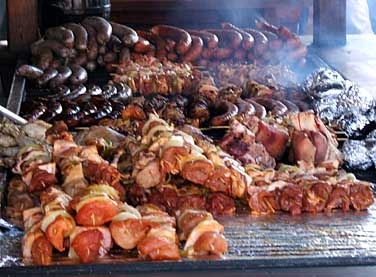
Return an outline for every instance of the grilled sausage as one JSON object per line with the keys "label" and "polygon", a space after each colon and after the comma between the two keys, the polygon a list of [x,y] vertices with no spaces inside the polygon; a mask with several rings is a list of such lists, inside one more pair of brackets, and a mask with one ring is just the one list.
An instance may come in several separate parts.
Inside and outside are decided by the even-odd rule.
{"label": "grilled sausage", "polygon": [[53,68],[49,68],[44,71],[43,75],[38,78],[37,81],[37,85],[39,86],[43,86],[45,85],[51,80],[55,77],[57,76],[58,72],[57,70]]}
{"label": "grilled sausage", "polygon": [[234,49],[238,49],[241,44],[243,39],[242,35],[238,32],[232,29],[208,29],[207,31],[214,34],[218,37],[219,41],[219,45],[222,47],[228,47]]}
{"label": "grilled sausage", "polygon": [[51,49],[53,53],[54,53],[58,56],[63,58],[67,58],[68,57],[70,53],[69,49],[64,46],[63,44],[58,41],[54,40],[39,40],[31,45],[31,52],[33,56],[38,56],[41,50],[42,49],[47,48]]}
{"label": "grilled sausage", "polygon": [[44,70],[48,68],[53,59],[53,54],[50,48],[41,48],[38,50],[38,54],[39,55],[35,56],[36,62],[35,60],[35,65],[40,68]]}
{"label": "grilled sausage", "polygon": [[107,47],[111,50],[116,53],[119,53],[121,51],[122,47],[122,43],[120,39],[116,36],[113,34],[112,36],[111,34],[110,40],[107,45]]}
{"label": "grilled sausage", "polygon": [[86,70],[82,67],[78,65],[71,65],[72,73],[72,74],[69,79],[70,83],[73,85],[78,85],[86,83],[86,82],[88,78],[88,74]]}
{"label": "grilled sausage", "polygon": [[251,29],[244,29],[244,31],[252,35],[254,39],[255,43],[254,44],[254,53],[257,55],[262,54],[268,47],[268,40],[266,36],[261,32],[257,30]]}
{"label": "grilled sausage", "polygon": [[97,40],[96,41],[97,34],[94,28],[90,25],[85,25],[85,28],[88,34],[87,54],[89,60],[92,61],[96,59],[98,55],[98,51],[99,51]]}
{"label": "grilled sausage", "polygon": [[163,60],[167,55],[166,45],[166,41],[157,35],[154,34],[150,32],[142,31],[137,31],[137,34],[142,37],[152,42],[156,47],[156,56],[159,60]]}
{"label": "grilled sausage", "polygon": [[202,52],[203,48],[203,41],[200,37],[193,35],[191,36],[192,40],[192,44],[190,48],[187,53],[183,56],[183,62],[192,62],[198,59],[200,56]]}
{"label": "grilled sausage", "polygon": [[255,101],[252,100],[252,98],[249,98],[244,100],[248,102],[251,104],[252,104],[255,109],[255,114],[258,118],[263,119],[265,117],[267,113],[265,107],[261,105]]}
{"label": "grilled sausage", "polygon": [[117,54],[113,52],[107,52],[103,57],[104,62],[107,63],[112,63],[116,62],[117,58]]}
{"label": "grilled sausage", "polygon": [[64,46],[69,48],[73,48],[75,38],[73,33],[71,30],[61,26],[56,26],[58,27],[52,27],[47,29],[45,33],[45,35],[46,39],[51,40],[55,40],[60,42],[64,44]]}
{"label": "grilled sausage", "polygon": [[237,106],[236,106],[230,102],[225,100],[223,100],[218,102],[215,106],[216,110],[223,111],[223,114],[213,117],[210,122],[212,126],[223,126],[227,124],[233,118],[238,114],[238,110]]}
{"label": "grilled sausage", "polygon": [[153,49],[154,47],[150,42],[142,37],[139,37],[139,39],[137,43],[135,44],[133,48],[135,52],[140,53],[145,53]]}
{"label": "grilled sausage", "polygon": [[74,23],[66,23],[68,24],[64,24],[64,27],[72,31],[74,35],[74,46],[77,50],[82,51],[86,50],[87,49],[88,39],[88,34],[86,30],[82,25]]}
{"label": "grilled sausage", "polygon": [[252,35],[229,23],[222,23],[222,28],[232,30],[234,30],[240,33],[241,34],[243,39],[241,44],[243,49],[246,50],[248,50],[252,48],[254,44],[254,39]]}
{"label": "grilled sausage", "polygon": [[213,55],[216,59],[221,60],[227,59],[228,58],[232,55],[233,51],[233,49],[231,48],[217,48],[215,49],[214,50]]}
{"label": "grilled sausage", "polygon": [[164,41],[166,41],[165,46],[165,47],[168,53],[169,52],[175,52],[176,46],[176,42],[173,40],[168,38]]}
{"label": "grilled sausage", "polygon": [[200,30],[188,30],[188,32],[192,35],[198,36],[199,37],[203,40],[205,47],[212,49],[217,47],[219,42],[218,37],[214,34],[206,31]]}
{"label": "grilled sausage", "polygon": [[121,51],[119,55],[119,64],[124,64],[130,61],[130,52],[129,48],[124,47]]}
{"label": "grilled sausage", "polygon": [[139,39],[137,32],[131,28],[127,26],[119,24],[114,22],[110,22],[112,27],[113,34],[115,35],[123,42],[126,47],[132,47]]}
{"label": "grilled sausage", "polygon": [[85,66],[88,60],[88,57],[86,53],[82,52],[80,53],[79,53],[77,57],[72,61],[71,60],[71,65],[74,65]]}
{"label": "grilled sausage", "polygon": [[293,50],[287,54],[287,57],[289,61],[296,61],[301,59],[305,57],[306,56],[308,51],[306,46],[304,45],[302,45],[302,46],[298,48]]}
{"label": "grilled sausage", "polygon": [[97,67],[97,62],[95,61],[90,61],[86,64],[86,68],[89,72],[93,72]]}
{"label": "grilled sausage", "polygon": [[247,58],[247,54],[245,50],[242,48],[240,48],[236,50],[234,54],[234,58],[239,61],[242,61],[246,59]]}
{"label": "grilled sausage", "polygon": [[262,31],[263,34],[268,38],[269,48],[275,50],[281,49],[283,45],[283,41],[275,34],[271,32],[267,31]]}
{"label": "grilled sausage", "polygon": [[167,57],[167,59],[174,62],[178,60],[178,55],[174,52],[168,52]]}
{"label": "grilled sausage", "polygon": [[300,111],[299,107],[294,103],[288,100],[284,99],[279,99],[279,101],[283,103],[288,109],[289,112],[294,113],[299,113]]}
{"label": "grilled sausage", "polygon": [[81,24],[85,27],[90,26],[92,26],[95,30],[97,34],[96,38],[98,43],[102,45],[106,44],[110,39],[110,37],[112,33],[112,27],[110,23],[108,21],[101,17],[95,16],[89,16],[84,19]]}
{"label": "grilled sausage", "polygon": [[40,69],[34,66],[25,64],[25,65],[20,66],[17,70],[17,75],[22,76],[28,79],[34,80],[39,78],[44,74],[43,70]]}
{"label": "grilled sausage", "polygon": [[55,88],[65,83],[69,78],[72,74],[72,70],[68,67],[62,67],[58,68],[59,73],[51,80],[49,84],[51,88]]}
{"label": "grilled sausage", "polygon": [[152,26],[151,32],[164,38],[169,38],[177,42],[176,49],[177,53],[182,55],[186,53],[191,45],[192,41],[192,39],[189,33],[182,29],[173,26],[163,25],[158,25],[153,27]]}
{"label": "grilled sausage", "polygon": [[263,97],[253,97],[252,100],[256,101],[256,102],[265,107],[267,111],[269,111],[273,114],[275,115],[284,116],[288,111],[287,107],[281,102],[277,100],[271,99],[273,98]]}

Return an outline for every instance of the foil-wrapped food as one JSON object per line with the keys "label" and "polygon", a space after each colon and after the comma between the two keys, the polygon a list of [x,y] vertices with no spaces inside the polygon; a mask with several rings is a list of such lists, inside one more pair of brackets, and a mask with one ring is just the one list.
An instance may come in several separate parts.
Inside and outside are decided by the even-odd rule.
{"label": "foil-wrapped food", "polygon": [[367,136],[364,140],[349,140],[345,141],[342,147],[343,158],[346,166],[354,170],[365,170],[376,167],[376,130],[372,130]]}
{"label": "foil-wrapped food", "polygon": [[331,125],[339,128],[345,131],[347,136],[352,137],[358,137],[362,135],[362,130],[375,119],[375,114],[374,109],[375,105],[375,101],[370,93],[350,81],[346,80],[336,71],[326,68],[320,68],[307,77],[303,84],[303,89],[307,95],[311,97],[313,101],[313,107],[316,113],[323,119],[327,121]]}

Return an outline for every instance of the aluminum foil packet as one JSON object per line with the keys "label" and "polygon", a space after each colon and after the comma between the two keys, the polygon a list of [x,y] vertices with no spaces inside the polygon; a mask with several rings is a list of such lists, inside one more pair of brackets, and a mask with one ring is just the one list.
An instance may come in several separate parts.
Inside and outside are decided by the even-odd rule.
{"label": "aluminum foil packet", "polygon": [[345,131],[349,137],[356,137],[360,136],[363,129],[368,125],[375,120],[375,101],[371,94],[352,82],[344,79],[339,73],[333,70],[325,68],[320,68],[307,77],[302,86],[304,91],[313,101],[313,107],[316,113],[323,119],[329,122],[330,125],[338,127]]}

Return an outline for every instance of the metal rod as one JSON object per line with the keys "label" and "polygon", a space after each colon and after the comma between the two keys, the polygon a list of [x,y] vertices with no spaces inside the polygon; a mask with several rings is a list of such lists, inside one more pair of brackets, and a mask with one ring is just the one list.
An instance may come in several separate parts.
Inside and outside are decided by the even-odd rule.
{"label": "metal rod", "polygon": [[0,105],[0,114],[1,114],[7,118],[18,124],[24,125],[25,124],[28,122],[27,120],[19,116],[11,111]]}

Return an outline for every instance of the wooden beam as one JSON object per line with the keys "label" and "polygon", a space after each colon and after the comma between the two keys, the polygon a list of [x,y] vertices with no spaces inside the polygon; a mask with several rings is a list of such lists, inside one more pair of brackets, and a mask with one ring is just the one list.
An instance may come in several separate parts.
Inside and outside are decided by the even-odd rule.
{"label": "wooden beam", "polygon": [[38,39],[38,0],[7,0],[7,7],[8,29],[8,45],[11,52],[19,52],[28,51],[30,44]]}
{"label": "wooden beam", "polygon": [[314,0],[314,22],[313,20],[314,27],[313,31],[314,35],[314,45],[321,47],[332,46],[338,46],[346,44],[346,0]]}

